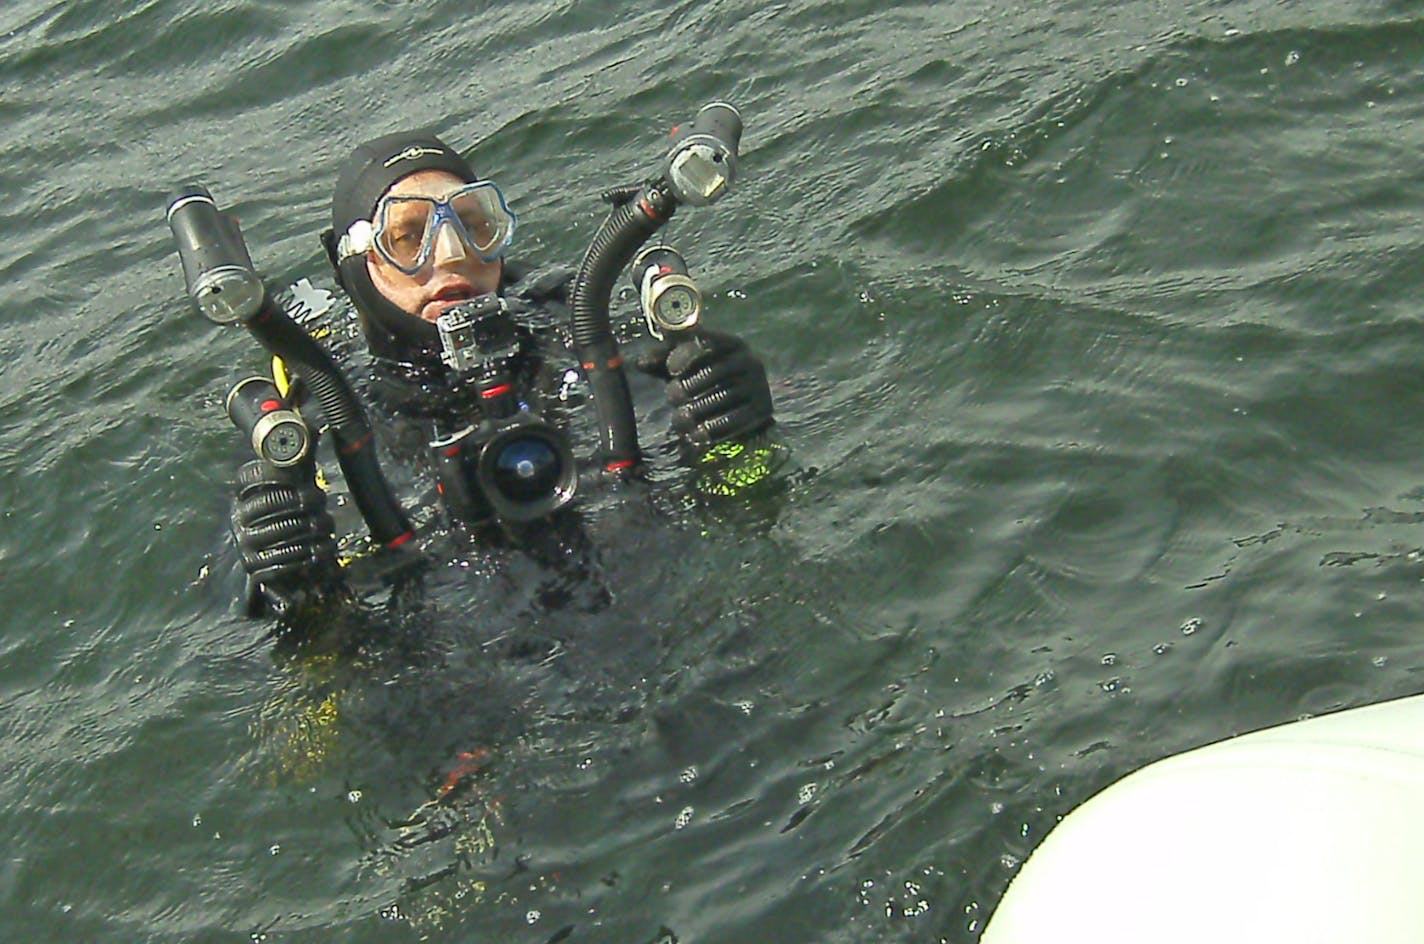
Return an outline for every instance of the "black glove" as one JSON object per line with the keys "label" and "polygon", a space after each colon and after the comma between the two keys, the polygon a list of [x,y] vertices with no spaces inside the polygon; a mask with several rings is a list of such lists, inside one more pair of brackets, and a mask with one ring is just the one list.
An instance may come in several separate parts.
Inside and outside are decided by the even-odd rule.
{"label": "black glove", "polygon": [[333,520],[326,508],[326,493],[315,483],[312,463],[280,469],[254,459],[239,469],[238,492],[232,509],[231,524],[247,577],[246,610],[248,617],[259,617],[268,605],[279,617],[287,614],[300,602],[319,599],[340,584]]}
{"label": "black glove", "polygon": [[673,429],[693,445],[703,447],[750,436],[767,428],[773,421],[773,405],[765,368],[742,340],[732,335],[698,329],[689,336],[656,350],[639,362],[640,367],[667,380],[668,395],[674,410]]}

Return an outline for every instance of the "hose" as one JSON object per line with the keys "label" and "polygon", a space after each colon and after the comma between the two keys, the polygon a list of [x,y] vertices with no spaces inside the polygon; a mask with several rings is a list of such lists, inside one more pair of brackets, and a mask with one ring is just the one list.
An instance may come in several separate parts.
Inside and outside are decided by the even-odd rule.
{"label": "hose", "polygon": [[643,244],[670,219],[678,203],[662,181],[650,181],[638,189],[623,188],[606,193],[604,198],[616,204],[595,235],[576,274],[570,293],[573,343],[590,385],[601,432],[601,459],[607,472],[626,470],[640,461],[633,404],[619,349],[610,324],[609,303],[617,276],[631,261]]}
{"label": "hose", "polygon": [[244,321],[245,325],[269,353],[281,358],[291,371],[304,382],[321,408],[333,437],[338,462],[351,490],[353,498],[374,539],[383,546],[394,547],[413,537],[413,530],[379,466],[373,433],[356,396],[327,353],[311,336],[268,299],[254,318]]}

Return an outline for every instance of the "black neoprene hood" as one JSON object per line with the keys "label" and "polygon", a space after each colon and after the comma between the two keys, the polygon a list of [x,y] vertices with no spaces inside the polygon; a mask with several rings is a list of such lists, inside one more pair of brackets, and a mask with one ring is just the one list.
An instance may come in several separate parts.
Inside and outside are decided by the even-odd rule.
{"label": "black neoprene hood", "polygon": [[435,326],[399,308],[378,291],[370,278],[364,253],[340,260],[337,249],[342,237],[356,220],[372,220],[376,203],[394,183],[410,175],[425,170],[448,171],[468,183],[478,179],[468,162],[429,130],[416,130],[389,134],[359,145],[346,160],[338,177],[332,200],[332,230],[326,235],[327,249],[338,279],[358,311],[369,346],[374,354],[387,359],[431,366],[439,366],[439,338]]}

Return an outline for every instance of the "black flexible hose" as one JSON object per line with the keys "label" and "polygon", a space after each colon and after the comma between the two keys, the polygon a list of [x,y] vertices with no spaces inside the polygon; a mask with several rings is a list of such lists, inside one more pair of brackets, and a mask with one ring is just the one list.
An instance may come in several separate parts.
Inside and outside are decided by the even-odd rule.
{"label": "black flexible hose", "polygon": [[263,347],[283,361],[308,387],[320,406],[332,432],[337,458],[357,506],[376,541],[385,546],[402,544],[414,534],[412,528],[380,468],[371,429],[357,398],[324,349],[305,331],[268,299],[254,317],[244,322]]}
{"label": "black flexible hose", "polygon": [[662,181],[650,181],[635,192],[631,187],[610,191],[604,197],[617,204],[594,237],[576,275],[570,293],[573,343],[592,390],[601,432],[601,458],[607,471],[629,468],[641,459],[632,400],[617,343],[610,325],[609,302],[617,277],[647,240],[672,217],[677,202]]}

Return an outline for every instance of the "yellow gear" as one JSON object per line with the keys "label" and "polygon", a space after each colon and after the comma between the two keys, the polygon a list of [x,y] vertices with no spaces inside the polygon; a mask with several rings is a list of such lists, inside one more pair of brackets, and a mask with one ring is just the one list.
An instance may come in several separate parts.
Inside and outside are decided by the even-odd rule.
{"label": "yellow gear", "polygon": [[303,783],[312,781],[323,768],[339,738],[342,690],[334,685],[338,658],[332,653],[304,657],[295,663],[299,671],[287,684],[265,703],[251,727],[254,738],[272,752],[263,760],[274,783]]}
{"label": "yellow gear", "polygon": [[783,466],[790,454],[784,445],[772,439],[760,439],[751,443],[731,441],[712,446],[700,456],[695,485],[698,491],[706,495],[733,497],[766,479]]}

